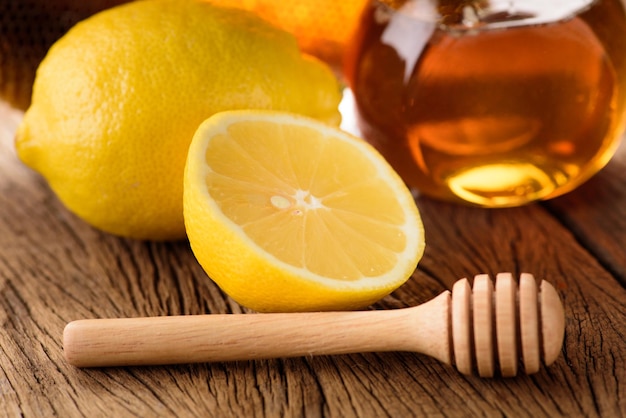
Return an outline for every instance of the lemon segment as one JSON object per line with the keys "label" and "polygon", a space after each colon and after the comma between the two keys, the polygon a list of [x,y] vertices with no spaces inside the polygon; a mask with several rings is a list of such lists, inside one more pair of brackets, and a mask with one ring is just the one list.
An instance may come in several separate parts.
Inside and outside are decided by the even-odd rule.
{"label": "lemon segment", "polygon": [[184,214],[188,237],[195,255],[209,276],[228,294],[244,306],[260,311],[297,311],[355,309],[369,305],[395,290],[411,276],[424,250],[424,235],[421,220],[414,199],[402,181],[380,154],[364,141],[338,129],[309,118],[288,113],[265,111],[232,111],[218,113],[204,122],[196,132],[189,150],[184,179]]}

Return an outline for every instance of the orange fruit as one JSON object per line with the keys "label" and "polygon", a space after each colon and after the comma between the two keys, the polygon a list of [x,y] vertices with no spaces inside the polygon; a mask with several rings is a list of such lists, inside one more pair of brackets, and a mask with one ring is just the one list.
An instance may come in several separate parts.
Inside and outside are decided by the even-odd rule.
{"label": "orange fruit", "polygon": [[291,33],[297,38],[299,45],[302,50],[327,62],[338,72],[341,66],[346,47],[356,31],[361,13],[368,2],[364,0],[349,0],[345,1],[323,0],[314,1],[310,0],[279,1],[274,0],[205,0],[216,4],[250,10],[271,23]]}

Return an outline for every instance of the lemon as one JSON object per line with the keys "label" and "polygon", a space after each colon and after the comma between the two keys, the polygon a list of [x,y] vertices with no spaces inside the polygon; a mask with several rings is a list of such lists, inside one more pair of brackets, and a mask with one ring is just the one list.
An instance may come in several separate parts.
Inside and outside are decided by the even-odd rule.
{"label": "lemon", "polygon": [[283,311],[342,310],[361,308],[375,302],[400,286],[412,275],[424,249],[424,233],[419,213],[412,195],[396,173],[376,150],[364,141],[336,128],[306,117],[282,112],[249,110],[218,113],[203,123],[194,135],[186,164],[184,183],[184,216],[189,239],[194,254],[211,279],[238,303],[258,311]]}
{"label": "lemon", "polygon": [[231,109],[279,109],[304,114],[336,125],[340,120],[338,107],[341,97],[339,83],[329,68],[315,59],[301,54],[292,35],[275,28],[249,12],[218,7],[204,2],[156,0],[134,2],[99,13],[76,25],[52,47],[38,69],[33,89],[32,103],[25,115],[16,135],[17,152],[23,162],[42,174],[63,203],[72,211],[95,227],[111,233],[135,238],[161,240],[185,237],[182,207],[184,165],[192,136],[201,122],[216,112]]}

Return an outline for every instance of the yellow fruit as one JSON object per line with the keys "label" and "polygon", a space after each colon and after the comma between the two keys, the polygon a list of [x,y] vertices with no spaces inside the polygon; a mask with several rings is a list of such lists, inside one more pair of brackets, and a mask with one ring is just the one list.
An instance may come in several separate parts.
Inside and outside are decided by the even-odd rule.
{"label": "yellow fruit", "polygon": [[18,130],[16,141],[18,155],[25,163],[42,174],[65,205],[95,227],[115,234],[142,239],[177,239],[185,236],[182,210],[183,174],[188,147],[194,132],[202,121],[218,111],[250,108],[288,110],[337,124],[340,119],[338,108],[341,94],[338,82],[326,64],[300,54],[294,37],[271,26],[249,12],[216,7],[205,2],[156,0],[134,2],[99,13],[76,25],[52,47],[37,72],[32,101]]}
{"label": "yellow fruit", "polygon": [[205,121],[194,135],[186,165],[184,183],[184,212],[187,231],[194,254],[209,276],[228,294],[240,304],[259,311],[297,311],[354,309],[366,306],[387,295],[401,285],[411,276],[424,250],[424,234],[419,214],[412,196],[402,181],[380,154],[364,141],[338,129],[308,118],[287,113],[264,111],[232,111],[219,113]]}

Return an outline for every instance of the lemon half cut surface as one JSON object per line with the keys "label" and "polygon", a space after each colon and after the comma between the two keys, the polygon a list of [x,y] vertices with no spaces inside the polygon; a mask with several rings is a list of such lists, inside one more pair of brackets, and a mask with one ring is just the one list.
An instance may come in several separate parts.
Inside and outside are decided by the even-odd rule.
{"label": "lemon half cut surface", "polygon": [[363,140],[331,126],[304,116],[274,111],[227,111],[211,116],[197,130],[190,146],[184,177],[184,215],[187,234],[194,254],[211,279],[238,303],[257,311],[274,312],[357,309],[370,305],[402,285],[413,273],[424,249],[424,232],[419,213],[412,195],[396,173],[376,150]]}

